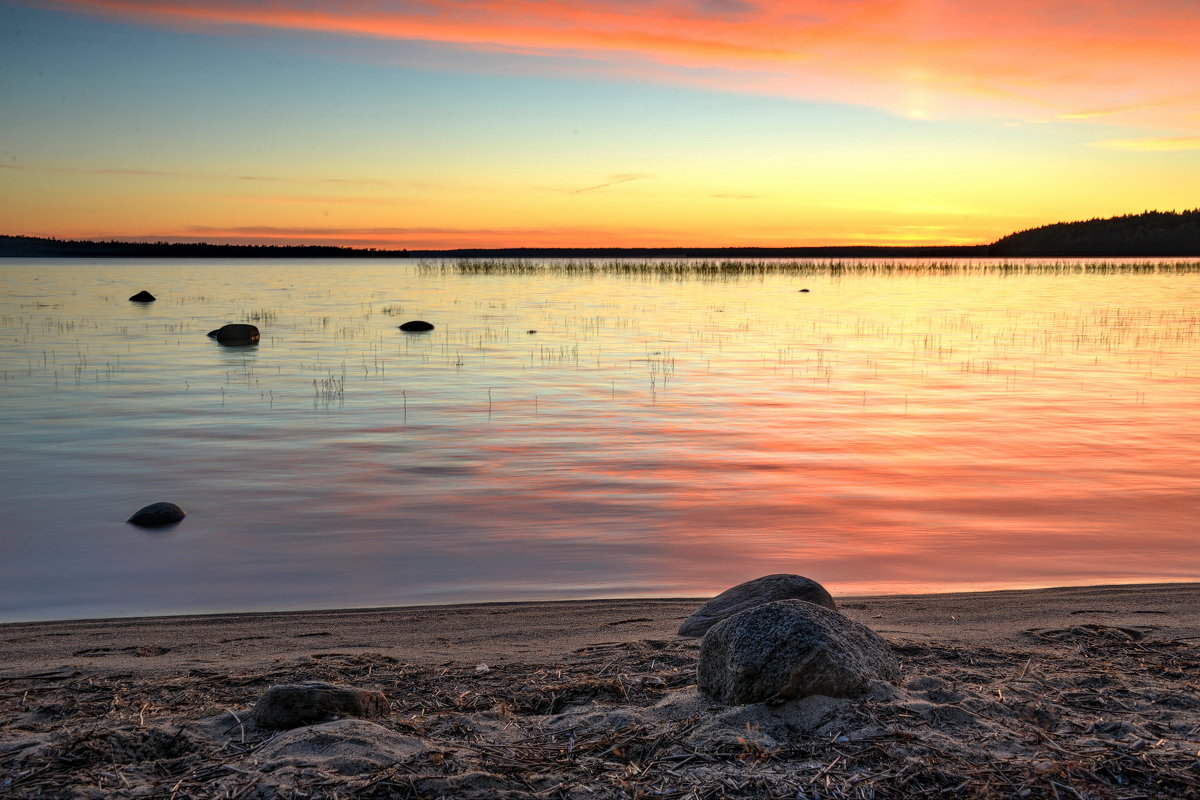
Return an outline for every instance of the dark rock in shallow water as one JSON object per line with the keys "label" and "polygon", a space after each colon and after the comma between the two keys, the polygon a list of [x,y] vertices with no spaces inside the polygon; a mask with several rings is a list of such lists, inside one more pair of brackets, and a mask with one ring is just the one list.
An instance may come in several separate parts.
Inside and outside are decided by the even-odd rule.
{"label": "dark rock in shallow water", "polygon": [[713,625],[702,641],[697,667],[698,688],[723,702],[736,705],[775,700],[791,700],[808,696],[853,697],[867,691],[873,681],[894,679],[900,671],[887,643],[869,628],[834,611],[800,600],[780,600],[751,608]]}
{"label": "dark rock in shallow water", "polygon": [[378,691],[364,690],[319,683],[301,683],[303,684],[274,686],[262,695],[251,711],[255,723],[261,727],[281,729],[322,722],[335,717],[349,717],[368,718],[382,716],[388,712],[388,703],[384,695]]}
{"label": "dark rock in shallow water", "polygon": [[400,330],[408,332],[420,332],[429,331],[434,329],[434,325],[425,321],[418,320],[414,321],[408,321],[398,326]]}
{"label": "dark rock in shallow water", "polygon": [[156,297],[147,291],[143,290],[129,298],[130,301],[135,302],[152,302],[156,300]]}
{"label": "dark rock in shallow water", "polygon": [[786,599],[796,599],[806,601],[836,611],[836,604],[827,591],[817,582],[802,576],[787,574],[773,574],[749,581],[728,589],[705,603],[682,624],[678,631],[679,636],[699,637],[718,622],[740,612],[768,602]]}
{"label": "dark rock in shallow water", "polygon": [[178,523],[186,516],[186,512],[177,505],[167,502],[157,502],[142,508],[132,515],[126,522],[142,527],[162,527]]}
{"label": "dark rock in shallow water", "polygon": [[219,344],[234,346],[256,344],[260,338],[260,331],[256,326],[248,324],[227,324],[216,330],[210,331],[207,335],[211,338],[215,338]]}

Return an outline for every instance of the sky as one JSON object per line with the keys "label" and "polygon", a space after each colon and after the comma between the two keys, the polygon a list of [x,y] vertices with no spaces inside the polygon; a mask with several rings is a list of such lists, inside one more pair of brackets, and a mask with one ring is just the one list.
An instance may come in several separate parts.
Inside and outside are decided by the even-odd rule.
{"label": "sky", "polygon": [[1200,6],[1195,0],[604,0],[82,0],[0,2],[0,233],[67,238],[337,245],[417,249],[466,247],[795,246],[838,244],[975,244],[1050,222],[1200,207]]}

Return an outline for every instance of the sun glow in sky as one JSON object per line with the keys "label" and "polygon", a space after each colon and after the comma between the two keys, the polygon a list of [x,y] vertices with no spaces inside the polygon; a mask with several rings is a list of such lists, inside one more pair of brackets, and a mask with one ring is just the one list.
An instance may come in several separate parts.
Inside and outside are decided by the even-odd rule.
{"label": "sun glow in sky", "polygon": [[32,3],[0,2],[0,232],[65,238],[333,244],[418,248],[528,246],[686,246],[977,243],[1047,222],[1200,206],[1200,4],[1186,0],[551,0],[275,0],[64,0]]}

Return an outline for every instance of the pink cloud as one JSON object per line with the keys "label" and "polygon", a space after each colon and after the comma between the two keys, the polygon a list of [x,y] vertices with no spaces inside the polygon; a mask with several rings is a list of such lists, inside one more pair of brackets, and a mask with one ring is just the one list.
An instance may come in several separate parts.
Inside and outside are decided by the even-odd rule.
{"label": "pink cloud", "polygon": [[875,106],[916,117],[977,117],[1043,121],[1063,119],[1193,131],[1200,128],[1194,104],[1194,75],[1200,74],[1200,5],[1174,0],[1073,0],[1013,0],[999,4],[990,0],[640,0],[413,0],[404,3],[352,0],[331,4],[284,0],[267,4],[237,0],[59,0],[57,7],[144,24],[205,32],[282,31],[417,42],[538,57],[579,58],[583,74],[618,75],[733,91],[754,92]]}

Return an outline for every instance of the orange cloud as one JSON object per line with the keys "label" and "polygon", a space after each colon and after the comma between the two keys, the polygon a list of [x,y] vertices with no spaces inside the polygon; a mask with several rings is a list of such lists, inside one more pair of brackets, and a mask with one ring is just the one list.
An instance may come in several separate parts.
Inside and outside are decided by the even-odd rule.
{"label": "orange cloud", "polygon": [[205,242],[237,244],[266,244],[329,245],[391,249],[425,249],[543,247],[816,246],[856,244],[875,245],[978,244],[988,239],[977,230],[944,225],[921,225],[883,222],[862,228],[833,228],[818,235],[789,226],[763,226],[719,232],[681,228],[632,227],[623,225],[548,225],[536,227],[478,227],[406,226],[220,225],[165,225],[151,232],[136,232],[129,229],[58,229],[49,231],[27,230],[22,233],[63,238],[135,241]]}
{"label": "orange cloud", "polygon": [[144,241],[205,242],[237,244],[307,244],[394,249],[440,249],[490,247],[575,247],[602,246],[618,240],[622,246],[674,246],[678,244],[678,232],[642,229],[566,226],[514,229],[503,228],[397,227],[347,227],[257,226],[191,226],[172,232],[133,234],[109,231],[71,234],[80,238]]}
{"label": "orange cloud", "polygon": [[1194,103],[1194,75],[1200,74],[1200,6],[1175,0],[1078,0],[1072,3],[1014,0],[1000,4],[987,0],[662,0],[418,0],[402,3],[353,0],[317,7],[303,0],[282,0],[268,4],[229,0],[63,0],[56,7],[140,23],[204,32],[272,30],[427,43],[481,51],[557,58],[580,57],[578,71],[608,76],[619,75],[732,91],[755,92],[881,107],[916,118],[975,117],[1029,120],[1089,120],[1162,129],[1200,130]]}

